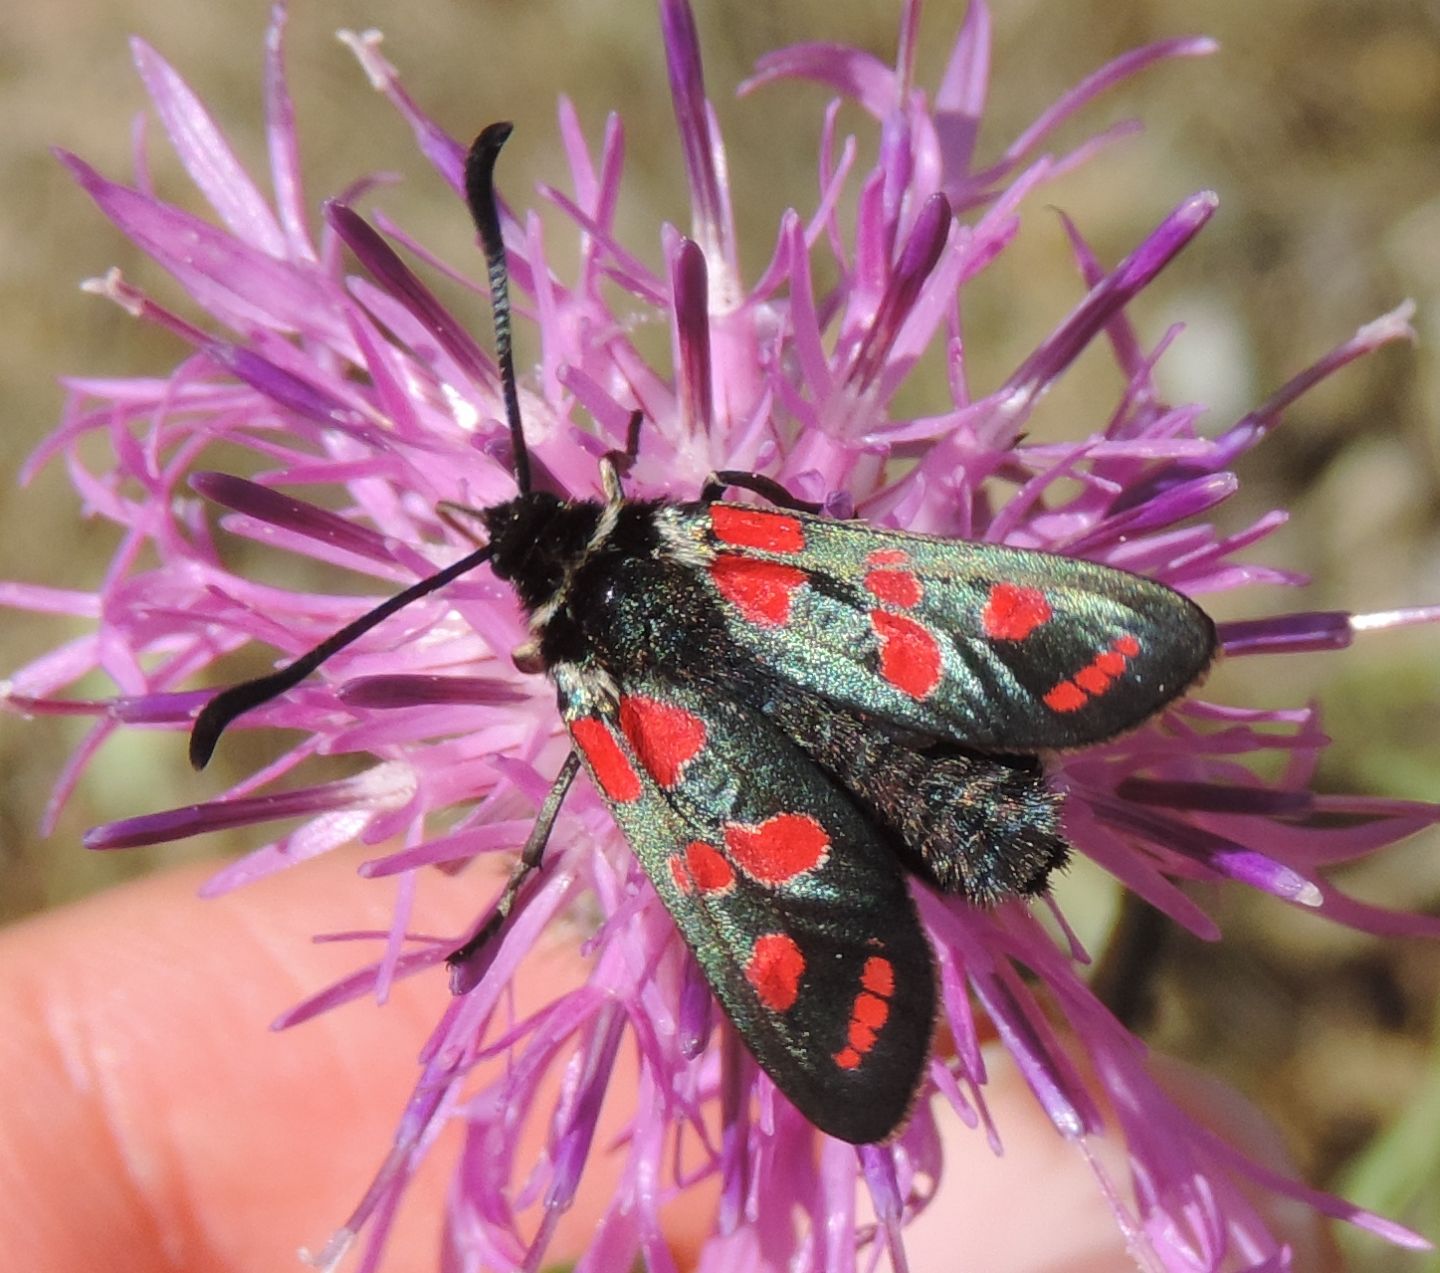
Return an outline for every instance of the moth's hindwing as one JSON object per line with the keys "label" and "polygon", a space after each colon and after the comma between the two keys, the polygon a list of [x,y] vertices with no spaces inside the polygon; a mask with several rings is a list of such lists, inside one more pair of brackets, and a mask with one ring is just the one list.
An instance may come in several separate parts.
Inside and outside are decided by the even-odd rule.
{"label": "moth's hindwing", "polygon": [[932,957],[897,858],[855,807],[796,746],[762,715],[739,702],[693,685],[652,676],[618,687],[618,696],[596,675],[563,663],[552,669],[564,717],[578,752],[728,1015],[766,1073],[810,1121],[830,1135],[858,1144],[884,1139],[904,1120],[929,1054],[935,1009]]}
{"label": "moth's hindwing", "polygon": [[862,523],[827,520],[791,511],[716,503],[693,506],[695,535],[711,555],[703,567],[735,641],[772,674],[837,703],[884,718],[892,723],[984,751],[1028,753],[1099,743],[1140,724],[1188,688],[1205,670],[1217,650],[1213,623],[1193,602],[1165,586],[1111,567],[1043,553],[880,530]]}
{"label": "moth's hindwing", "polygon": [[906,868],[940,889],[985,905],[1040,891],[1068,858],[1061,822],[1062,794],[1048,784],[1039,758],[985,755],[931,738],[907,737],[869,715],[843,709],[813,694],[778,685],[770,687],[765,714],[813,759],[884,832]]}

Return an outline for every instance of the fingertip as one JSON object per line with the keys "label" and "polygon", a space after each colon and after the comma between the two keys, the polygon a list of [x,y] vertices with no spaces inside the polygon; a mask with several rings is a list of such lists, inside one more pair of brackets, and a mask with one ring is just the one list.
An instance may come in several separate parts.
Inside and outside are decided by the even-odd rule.
{"label": "fingertip", "polygon": [[[203,869],[168,872],[0,932],[0,1069],[7,1075],[7,1099],[0,1111],[0,1223],[10,1268],[123,1272],[169,1267],[244,1271],[290,1267],[300,1244],[318,1244],[355,1204],[386,1147],[416,1073],[415,1054],[445,1005],[445,987],[436,979],[397,986],[384,1011],[357,1004],[278,1037],[266,1027],[280,1010],[361,962],[354,949],[312,943],[313,931],[389,926],[389,891],[355,879],[353,855],[338,855],[212,902],[195,897]],[[443,1180],[424,1172],[395,1239],[431,1254],[436,1248]]]}
{"label": "fingertip", "polygon": [[[319,1249],[363,1196],[388,1149],[421,1071],[416,1058],[451,1001],[442,965],[395,985],[386,1004],[349,1003],[277,1035],[268,1026],[282,1011],[347,974],[376,953],[349,943],[314,943],[314,933],[389,928],[393,890],[356,874],[360,853],[341,851],[211,900],[196,896],[208,867],[167,872],[0,931],[0,1023],[0,1063],[11,1097],[0,1105],[0,1233],[7,1237],[7,1266],[57,1273],[151,1273],[158,1267],[250,1273],[293,1267],[299,1248]],[[575,1205],[561,1218],[547,1260],[564,1262],[583,1255],[616,1191],[619,1155],[636,1088],[634,1048],[621,1048]],[[386,1247],[386,1268],[425,1268],[436,1263],[448,1190],[465,1124],[460,1105],[411,1180]],[[415,926],[431,932],[464,932],[501,882],[476,870],[459,879],[424,877]],[[573,942],[557,940],[536,948],[515,988],[515,1009],[522,1017],[584,979],[586,966]],[[527,1166],[539,1160],[561,1083],[558,1065],[520,1123],[513,1159]],[[710,1228],[711,1204],[693,1195],[665,1221],[677,1253],[695,1252]],[[517,1216],[524,1232],[539,1226],[537,1203]]]}

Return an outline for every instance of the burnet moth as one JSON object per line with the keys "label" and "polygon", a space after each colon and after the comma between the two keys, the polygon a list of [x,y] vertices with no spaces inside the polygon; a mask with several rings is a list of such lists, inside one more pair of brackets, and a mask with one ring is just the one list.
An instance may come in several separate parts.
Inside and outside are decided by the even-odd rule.
{"label": "burnet moth", "polygon": [[[484,563],[512,585],[530,620],[531,639],[515,659],[552,679],[572,745],[491,920],[451,958],[452,984],[461,992],[540,856],[564,795],[582,765],[612,812],[738,1033],[775,1085],[822,1131],[854,1144],[886,1140],[903,1124],[924,1074],[936,1014],[934,961],[906,877],[980,905],[1041,892],[1066,858],[1061,795],[1046,781],[1044,754],[1099,743],[1142,724],[1197,681],[1217,652],[1214,624],[1192,601],[1157,583],[1082,560],[829,520],[761,475],[716,473],[693,502],[625,499],[615,460],[602,463],[603,500],[567,500],[536,486],[521,423],[511,349],[507,268],[492,177],[510,126],[496,123],[479,136],[468,155],[465,192],[486,254],[517,497],[473,514],[488,534],[485,545],[392,598],[278,672],[218,693],[197,716],[190,742],[191,763],[203,768],[231,720],[296,685],[331,655],[401,608]],[[746,488],[769,503],[722,502],[727,488]]]}

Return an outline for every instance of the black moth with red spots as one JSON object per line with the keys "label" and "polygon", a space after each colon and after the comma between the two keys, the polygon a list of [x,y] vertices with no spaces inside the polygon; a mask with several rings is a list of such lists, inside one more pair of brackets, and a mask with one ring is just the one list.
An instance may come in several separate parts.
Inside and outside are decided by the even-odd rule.
{"label": "black moth with red spots", "polygon": [[[822,1131],[856,1144],[885,1140],[903,1124],[931,1050],[936,994],[933,960],[906,877],[984,905],[1039,892],[1067,857],[1059,794],[1046,782],[1043,753],[1103,742],[1149,719],[1200,677],[1216,652],[1214,625],[1196,605],[1162,585],[1088,562],[995,546],[910,535],[797,511],[704,499],[689,503],[626,500],[608,468],[605,501],[570,501],[531,487],[510,362],[504,258],[492,189],[493,164],[509,128],[498,124],[476,140],[467,173],[468,196],[488,255],[519,497],[479,513],[489,544],[384,605],[282,672],[219,694],[196,721],[191,756],[203,764],[227,721],[288,687],[388,613],[485,561],[514,587],[532,622],[525,663],[550,675],[578,758],[610,808],[740,1036],[777,1087]],[[489,942],[533,868],[577,764],[572,756],[558,778],[510,884],[485,927],[452,958],[459,989],[482,973]],[[773,484],[729,479],[774,494]]]}

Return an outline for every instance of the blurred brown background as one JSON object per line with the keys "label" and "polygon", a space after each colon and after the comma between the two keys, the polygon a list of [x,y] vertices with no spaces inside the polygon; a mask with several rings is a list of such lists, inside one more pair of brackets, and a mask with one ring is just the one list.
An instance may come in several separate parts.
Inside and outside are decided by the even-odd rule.
{"label": "blurred brown background", "polygon": [[[1190,328],[1161,368],[1171,397],[1212,403],[1211,424],[1227,423],[1360,324],[1409,296],[1418,302],[1419,349],[1391,349],[1346,371],[1291,411],[1281,431],[1240,469],[1246,489],[1219,517],[1230,529],[1279,504],[1295,518],[1257,557],[1315,574],[1308,593],[1226,599],[1223,614],[1440,602],[1440,6],[1415,0],[1112,1],[998,0],[991,105],[979,152],[984,162],[1079,77],[1135,44],[1186,33],[1217,36],[1218,56],[1156,67],[1082,114],[1058,145],[1127,115],[1143,115],[1148,131],[1041,193],[1016,244],[970,293],[973,383],[982,390],[1004,375],[1074,302],[1080,291],[1051,203],[1069,212],[1108,263],[1122,255],[1180,198],[1205,186],[1221,194],[1219,216],[1133,311],[1149,339],[1182,317]],[[59,374],[164,372],[179,352],[75,285],[117,263],[163,296],[175,296],[157,270],[144,266],[59,171],[46,147],[72,148],[111,176],[129,173],[130,120],[144,101],[124,45],[131,32],[156,44],[206,100],[264,184],[259,58],[267,8],[257,0],[203,6],[178,0],[57,0],[8,8],[0,68],[0,371],[6,425],[0,439],[0,576],[82,588],[99,580],[114,538],[107,528],[82,523],[61,472],[52,468],[20,495],[10,477],[57,416]],[[1435,945],[1374,942],[1234,890],[1206,898],[1230,938],[1213,949],[1173,935],[1152,953],[1150,1032],[1156,1044],[1236,1083],[1278,1122],[1309,1181],[1341,1185],[1440,1237],[1440,1060],[1432,1042],[1440,963]],[[465,215],[413,150],[408,133],[331,33],[380,25],[410,91],[456,135],[505,115],[522,127],[505,161],[512,200],[537,178],[563,184],[553,125],[556,94],[573,97],[593,139],[608,109],[623,109],[630,141],[623,215],[631,247],[656,262],[660,220],[685,221],[684,192],[653,5],[615,1],[299,0],[290,19],[288,50],[312,207],[365,171],[395,170],[407,179],[374,199],[424,241],[463,263],[470,248]],[[49,842],[35,833],[46,791],[80,730],[73,722],[0,720],[0,917],[20,917],[195,850],[95,857],[79,849],[79,833],[95,822],[204,798],[174,735],[131,735],[106,749]],[[803,38],[848,41],[892,57],[896,6],[884,0],[795,0],[771,13],[739,2],[699,6],[708,82],[723,123],[749,277],[765,263],[780,210],[812,206],[819,91],[785,86],[739,102],[730,90],[764,50]],[[1346,654],[1236,663],[1210,683],[1213,698],[1269,706],[1319,699],[1336,740],[1321,785],[1440,800],[1440,628],[1369,638]],[[1440,900],[1440,836],[1426,836],[1344,874],[1344,886],[1374,902],[1433,910]],[[1047,428],[1088,428],[1117,392],[1104,357],[1093,357],[1047,405]],[[920,83],[932,86],[963,14],[963,0],[931,0],[922,32]],[[70,631],[62,624],[6,615],[0,671],[36,654]],[[155,128],[151,153],[162,192],[197,207]],[[1356,1268],[1440,1268],[1364,1243]]]}

